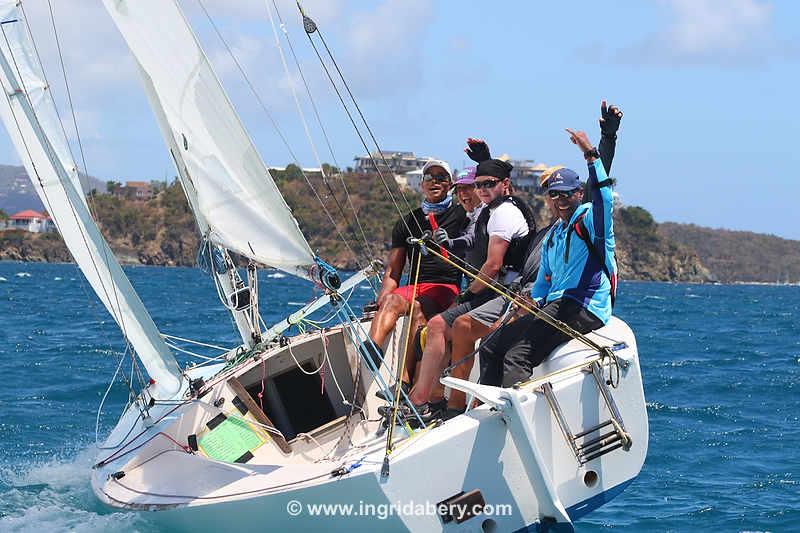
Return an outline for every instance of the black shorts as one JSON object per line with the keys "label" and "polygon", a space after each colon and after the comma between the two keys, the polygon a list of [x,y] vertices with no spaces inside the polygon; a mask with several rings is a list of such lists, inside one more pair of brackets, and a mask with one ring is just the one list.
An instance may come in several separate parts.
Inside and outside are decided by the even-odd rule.
{"label": "black shorts", "polygon": [[[528,314],[500,328],[483,342],[480,348],[481,377],[479,383],[496,386],[510,387],[516,383],[528,380],[532,374],[533,368],[539,365],[557,346],[570,339],[568,335],[530,314]],[[586,333],[604,326],[603,322],[576,301],[569,298],[562,298],[545,305],[541,311],[565,323],[581,333]]]}

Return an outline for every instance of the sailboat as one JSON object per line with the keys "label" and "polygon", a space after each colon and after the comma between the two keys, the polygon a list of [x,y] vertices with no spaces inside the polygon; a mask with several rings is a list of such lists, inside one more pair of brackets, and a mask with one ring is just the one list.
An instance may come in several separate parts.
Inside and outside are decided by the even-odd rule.
{"label": "sailboat", "polygon": [[[454,418],[415,429],[404,423],[387,426],[378,409],[386,403],[374,394],[395,379],[405,332],[402,318],[388,342],[384,364],[379,367],[356,348],[366,341],[372,315],[354,312],[344,294],[380,272],[371,264],[346,280],[313,252],[233,108],[182,12],[173,0],[103,0],[136,60],[145,90],[202,236],[201,248],[221,300],[232,316],[243,343],[216,363],[181,367],[95,224],[72,157],[18,0],[0,0],[0,22],[5,38],[0,44],[0,77],[6,98],[0,104],[0,115],[36,189],[83,274],[117,324],[149,378],[99,449],[91,480],[96,497],[113,508],[155,512],[158,521],[171,529],[304,531],[321,528],[346,531],[571,531],[573,522],[622,492],[640,473],[648,449],[648,423],[635,335],[624,322],[615,317],[603,328],[559,346],[527,381],[506,389],[445,376],[442,383],[475,399],[477,406]],[[261,327],[255,266],[243,280],[229,253],[317,282],[325,294],[272,327]],[[287,330],[324,306],[339,318],[339,324],[287,337]]]}

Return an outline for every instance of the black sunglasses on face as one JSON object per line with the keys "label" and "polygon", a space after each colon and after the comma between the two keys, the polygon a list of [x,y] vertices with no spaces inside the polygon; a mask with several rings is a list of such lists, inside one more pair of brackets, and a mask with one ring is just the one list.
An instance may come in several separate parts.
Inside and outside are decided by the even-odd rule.
{"label": "black sunglasses on face", "polygon": [[423,181],[428,182],[432,181],[441,182],[450,182],[450,178],[447,174],[439,175],[423,174]]}
{"label": "black sunglasses on face", "polygon": [[485,189],[494,188],[499,183],[503,181],[502,179],[490,179],[483,181],[476,181],[474,184],[476,189],[482,189],[487,188]]}
{"label": "black sunglasses on face", "polygon": [[548,191],[548,194],[551,199],[556,199],[560,197],[563,198],[569,198],[580,189],[574,189],[567,191],[558,191],[554,190]]}

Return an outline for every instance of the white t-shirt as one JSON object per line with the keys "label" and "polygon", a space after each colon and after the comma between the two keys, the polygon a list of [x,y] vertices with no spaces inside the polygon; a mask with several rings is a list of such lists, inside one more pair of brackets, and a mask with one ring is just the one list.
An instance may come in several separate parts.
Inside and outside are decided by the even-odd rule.
{"label": "white t-shirt", "polygon": [[[522,212],[510,202],[506,201],[501,204],[492,210],[487,225],[487,231],[490,237],[495,236],[499,237],[508,242],[516,238],[525,237],[529,231],[528,225]],[[500,282],[507,285],[519,277],[519,273],[514,271],[508,271]]]}

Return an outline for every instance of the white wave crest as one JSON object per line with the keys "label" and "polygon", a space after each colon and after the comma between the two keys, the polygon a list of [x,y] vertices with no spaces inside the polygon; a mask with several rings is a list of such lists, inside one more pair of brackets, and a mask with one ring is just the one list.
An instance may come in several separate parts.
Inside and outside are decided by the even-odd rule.
{"label": "white wave crest", "polygon": [[55,458],[43,463],[32,464],[20,471],[5,466],[0,471],[0,532],[39,533],[43,531],[67,531],[85,533],[106,531],[129,532],[140,531],[146,527],[139,515],[115,511],[104,506],[96,498],[91,489],[90,474],[96,451],[93,445],[70,458]]}

